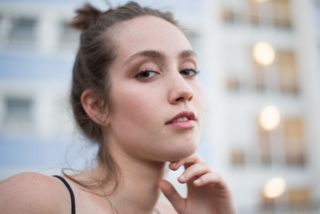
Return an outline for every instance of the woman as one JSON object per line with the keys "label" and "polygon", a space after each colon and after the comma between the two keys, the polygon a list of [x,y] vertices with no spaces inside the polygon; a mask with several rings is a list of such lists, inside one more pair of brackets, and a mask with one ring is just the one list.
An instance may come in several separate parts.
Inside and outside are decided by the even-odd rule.
{"label": "woman", "polygon": [[[97,166],[90,170],[76,174],[63,173],[63,177],[54,177],[33,173],[24,173],[9,178],[0,185],[0,206],[2,214],[21,213],[71,213],[90,213],[117,214],[137,213],[141,214],[162,213],[200,214],[225,213],[234,213],[230,194],[223,180],[206,164],[194,155],[199,136],[199,131],[202,120],[202,91],[197,75],[197,59],[187,38],[170,14],[143,7],[132,1],[122,6],[102,12],[87,4],[78,11],[72,25],[82,30],[80,44],[73,71],[71,102],[76,122],[86,136],[99,145]],[[172,171],[182,167],[186,168],[177,181],[188,186],[187,198],[182,198],[168,181],[162,179],[166,161]],[[164,205],[158,202],[160,189],[173,206]]]}

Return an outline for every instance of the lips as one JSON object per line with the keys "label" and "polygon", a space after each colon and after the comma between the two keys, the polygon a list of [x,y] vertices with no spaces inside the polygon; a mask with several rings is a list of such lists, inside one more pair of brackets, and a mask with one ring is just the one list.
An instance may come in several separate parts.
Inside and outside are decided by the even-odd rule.
{"label": "lips", "polygon": [[193,112],[187,111],[183,111],[176,115],[171,119],[165,123],[166,125],[178,123],[184,123],[190,121],[195,121],[196,119],[196,118]]}

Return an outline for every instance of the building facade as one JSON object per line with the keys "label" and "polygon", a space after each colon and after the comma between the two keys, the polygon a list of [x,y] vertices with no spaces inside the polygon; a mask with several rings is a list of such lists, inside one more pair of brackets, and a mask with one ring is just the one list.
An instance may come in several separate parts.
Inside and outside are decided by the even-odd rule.
{"label": "building facade", "polygon": [[320,92],[319,83],[319,34],[317,30],[319,9],[315,9],[317,2],[313,1],[285,0],[245,1],[226,0],[222,1],[206,1],[204,9],[206,15],[203,27],[203,48],[200,52],[211,73],[211,84],[209,88],[209,124],[205,136],[206,141],[211,140],[213,145],[208,145],[208,156],[212,157],[212,165],[216,166],[230,181],[240,213],[319,213],[319,161],[318,157],[320,136],[319,135],[319,112],[318,114]]}
{"label": "building facade", "polygon": [[[146,4],[173,10],[181,22],[189,29],[188,34],[199,57],[201,74],[206,96],[206,119],[198,153],[226,178],[234,195],[238,213],[318,213],[320,198],[320,143],[320,71],[320,15],[320,2],[315,0],[222,0],[216,1],[203,0],[199,1],[154,2],[140,1]],[[22,1],[1,1],[0,4],[0,173],[0,180],[19,171],[30,170],[51,173],[51,167],[59,167],[70,142],[84,141],[74,127],[68,100],[70,76],[79,34],[68,27],[67,23],[72,16],[74,8],[83,2],[74,0],[67,3],[60,1],[38,1],[34,0]],[[173,181],[175,175],[168,175]]]}

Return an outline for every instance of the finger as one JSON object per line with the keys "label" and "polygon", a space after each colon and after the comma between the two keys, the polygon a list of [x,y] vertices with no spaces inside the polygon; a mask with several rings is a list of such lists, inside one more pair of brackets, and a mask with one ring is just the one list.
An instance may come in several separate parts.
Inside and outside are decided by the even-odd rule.
{"label": "finger", "polygon": [[183,160],[177,160],[179,161],[172,162],[169,164],[169,168],[172,170],[176,171],[183,163]]}
{"label": "finger", "polygon": [[189,167],[179,176],[178,181],[182,183],[188,182],[191,180],[193,180],[201,176],[206,173],[210,172],[210,168],[206,163],[202,162],[201,163],[197,163]]}
{"label": "finger", "polygon": [[177,170],[179,168],[183,165],[184,165],[186,169],[187,168],[191,165],[198,162],[201,162],[201,159],[195,154],[192,155],[187,157],[188,158],[181,159],[181,160],[170,163],[169,167],[173,170]]}
{"label": "finger", "polygon": [[223,182],[220,176],[215,173],[211,172],[209,173],[207,173],[201,176],[195,180],[193,181],[194,185],[198,186],[202,186],[206,185],[210,183],[215,184],[220,183],[222,184]]}
{"label": "finger", "polygon": [[198,155],[194,154],[195,155],[192,155],[188,157],[185,159],[184,160],[183,164],[186,169],[192,165],[198,163],[202,162],[202,161]]}
{"label": "finger", "polygon": [[181,197],[174,187],[173,187],[171,183],[165,180],[161,180],[159,184],[159,186],[161,190],[166,197],[172,205],[179,213],[183,211],[185,206],[185,199]]}

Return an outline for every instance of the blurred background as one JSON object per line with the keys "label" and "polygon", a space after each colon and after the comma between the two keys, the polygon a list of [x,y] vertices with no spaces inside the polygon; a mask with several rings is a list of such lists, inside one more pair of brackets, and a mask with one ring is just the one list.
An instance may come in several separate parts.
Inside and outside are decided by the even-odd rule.
{"label": "blurred background", "polygon": [[[199,57],[201,74],[206,96],[206,118],[198,153],[204,159],[227,180],[233,193],[238,213],[320,213],[320,14],[320,0],[314,0],[157,0],[141,1],[142,4],[173,12],[178,20],[188,29],[188,35]],[[68,99],[72,67],[78,43],[79,33],[67,26],[74,13],[74,9],[83,4],[84,0],[0,0],[0,181],[21,171],[36,171],[50,175],[59,172],[61,167],[83,168],[91,164],[96,150],[79,133],[74,125]],[[107,9],[103,0],[91,0],[92,4],[102,9]],[[168,173],[168,178],[175,182],[176,175]],[[126,1],[112,0],[114,6]]]}

